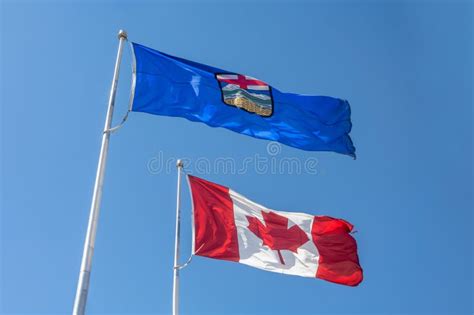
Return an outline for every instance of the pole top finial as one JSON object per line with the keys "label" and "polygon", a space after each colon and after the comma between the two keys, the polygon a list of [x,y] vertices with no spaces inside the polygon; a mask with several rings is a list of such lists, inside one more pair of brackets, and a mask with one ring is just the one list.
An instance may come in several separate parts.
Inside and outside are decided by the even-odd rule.
{"label": "pole top finial", "polygon": [[176,167],[181,168],[185,165],[184,164],[182,160],[180,159],[178,159],[176,165]]}
{"label": "pole top finial", "polygon": [[118,33],[118,38],[120,39],[122,38],[127,39],[128,37],[127,32],[124,30],[120,29]]}

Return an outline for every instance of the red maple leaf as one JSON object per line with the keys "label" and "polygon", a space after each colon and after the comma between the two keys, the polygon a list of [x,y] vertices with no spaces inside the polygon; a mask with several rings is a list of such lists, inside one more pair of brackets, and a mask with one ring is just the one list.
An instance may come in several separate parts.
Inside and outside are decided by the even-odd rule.
{"label": "red maple leaf", "polygon": [[273,250],[277,250],[281,264],[285,264],[280,251],[283,250],[289,250],[296,253],[298,248],[307,242],[309,239],[305,232],[297,225],[294,225],[290,228],[288,228],[288,218],[277,214],[271,211],[267,213],[262,211],[262,215],[265,222],[265,226],[257,217],[246,216],[249,223],[248,228],[251,231],[258,237],[263,240],[263,245],[267,246]]}

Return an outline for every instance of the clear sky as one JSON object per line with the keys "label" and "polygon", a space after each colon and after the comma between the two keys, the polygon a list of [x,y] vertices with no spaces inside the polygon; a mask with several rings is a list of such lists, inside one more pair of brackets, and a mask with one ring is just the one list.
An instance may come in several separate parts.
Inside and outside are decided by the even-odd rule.
{"label": "clear sky", "polygon": [[[268,153],[267,142],[180,119],[132,113],[126,125],[112,136],[87,309],[89,314],[170,314],[171,306],[176,178],[175,169],[160,168],[161,162],[179,157],[188,158],[189,170],[202,177],[228,186],[252,199],[273,209],[321,214],[348,219],[356,226],[360,258],[366,279],[358,288],[346,287],[319,280],[274,274],[234,263],[196,257],[181,274],[181,314],[249,314],[420,313],[469,314],[473,313],[473,132],[473,62],[473,5],[467,1],[329,1],[224,2],[57,1],[1,1],[1,237],[1,312],[8,314],[70,314],[77,282],[102,131],[117,46],[117,30],[126,28],[130,39],[168,53],[262,79],[281,90],[296,93],[327,95],[348,99],[352,107],[353,128],[352,137],[357,150],[358,160],[334,153],[306,152],[284,146]],[[240,169],[245,159],[257,157],[270,162],[291,158],[301,165],[313,161],[301,171],[259,169],[253,161],[242,173],[216,166],[221,158],[230,158]],[[129,47],[124,53],[114,122],[119,122],[127,107],[131,74]],[[186,188],[183,196],[182,261],[187,259],[191,243],[189,195]]]}

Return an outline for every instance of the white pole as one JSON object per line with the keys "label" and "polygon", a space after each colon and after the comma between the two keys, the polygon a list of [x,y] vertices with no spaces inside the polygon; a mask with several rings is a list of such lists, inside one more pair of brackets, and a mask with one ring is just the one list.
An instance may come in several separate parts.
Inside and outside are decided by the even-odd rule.
{"label": "white pole", "polygon": [[179,264],[178,266],[179,258],[180,232],[180,202],[181,180],[181,171],[183,167],[183,163],[181,160],[177,160],[177,164],[176,164],[178,172],[177,187],[176,215],[175,241],[174,265],[173,270],[173,288],[172,315],[178,315],[179,311]]}
{"label": "white pole", "polygon": [[110,134],[109,130],[111,126],[118,80],[123,47],[124,43],[127,39],[127,33],[121,29],[118,34],[119,43],[114,72],[108,103],[108,106],[99,158],[89,217],[87,232],[85,240],[82,260],[77,288],[72,315],[84,315],[89,287],[92,258],[94,252],[94,248],[101,201],[104,175],[106,164]]}

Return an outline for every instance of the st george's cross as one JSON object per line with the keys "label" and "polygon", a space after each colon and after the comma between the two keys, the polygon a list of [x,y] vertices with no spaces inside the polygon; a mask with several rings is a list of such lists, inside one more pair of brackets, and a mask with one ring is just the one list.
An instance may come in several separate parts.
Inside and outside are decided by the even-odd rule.
{"label": "st george's cross", "polygon": [[273,100],[270,86],[266,83],[253,77],[239,74],[229,73],[224,74],[216,74],[216,78],[220,84],[222,95],[222,99],[225,104],[237,107],[247,111],[267,118],[273,114]]}

